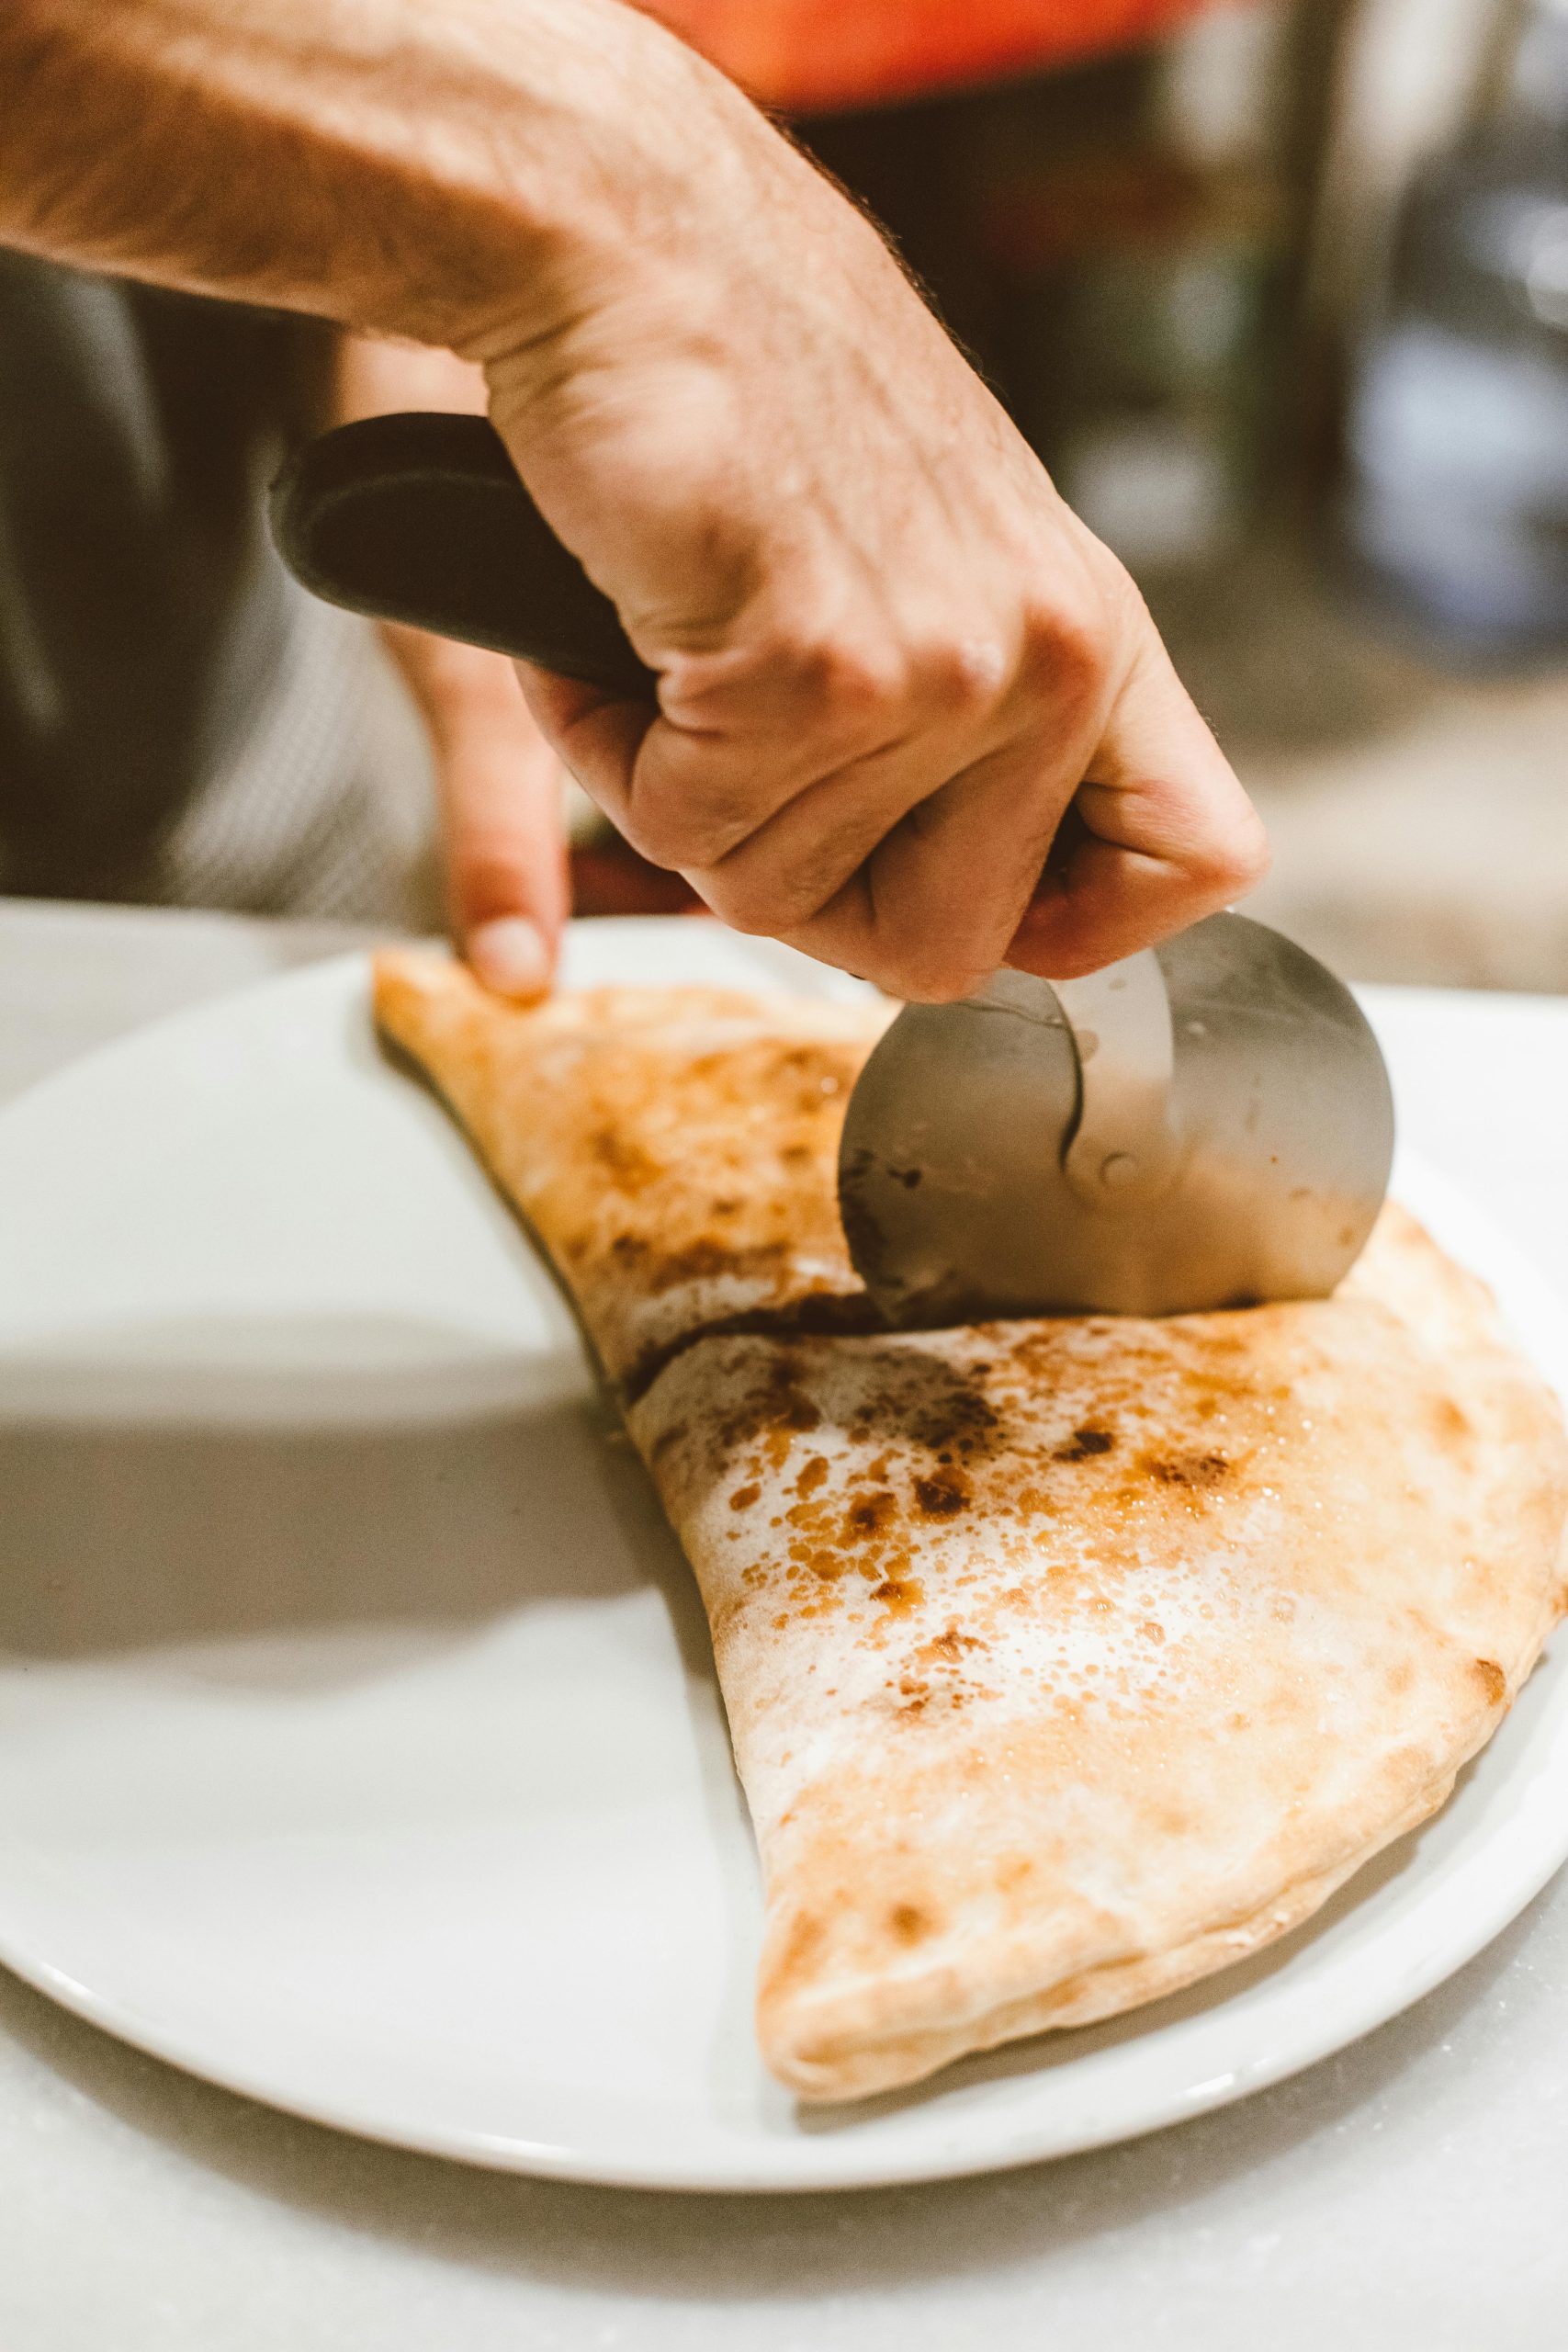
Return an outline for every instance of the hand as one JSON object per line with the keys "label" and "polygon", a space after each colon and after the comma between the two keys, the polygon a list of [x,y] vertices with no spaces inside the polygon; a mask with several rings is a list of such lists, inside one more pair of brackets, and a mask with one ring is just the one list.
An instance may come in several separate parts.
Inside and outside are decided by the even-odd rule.
{"label": "hand", "polygon": [[562,322],[542,333],[537,307],[483,342],[494,419],[542,508],[615,600],[640,652],[660,673],[660,713],[537,673],[525,676],[532,708],[581,782],[644,855],[686,875],[714,910],[740,930],[771,933],[909,998],[959,995],[1004,960],[1058,978],[1098,967],[1224,906],[1260,878],[1267,860],[1261,824],[1178,678],[1131,579],[1062,503],[1039,463],[858,214],[716,76],[695,77],[685,111],[666,109],[692,158],[689,179],[663,194],[646,160],[636,254],[584,252],[561,290]]}
{"label": "hand", "polygon": [[1004,958],[1063,977],[1128,953],[1227,902],[1263,871],[1261,828],[1172,669],[1125,572],[1062,505],[1040,466],[860,216],[730,85],[647,17],[605,0],[12,0],[0,13],[0,234],[36,250],[450,346],[486,365],[495,418],[544,513],[611,596],[660,684],[659,714],[536,677],[527,687],[541,721],[590,790],[645,855],[684,873],[727,921],[782,937],[911,997],[952,997]]}

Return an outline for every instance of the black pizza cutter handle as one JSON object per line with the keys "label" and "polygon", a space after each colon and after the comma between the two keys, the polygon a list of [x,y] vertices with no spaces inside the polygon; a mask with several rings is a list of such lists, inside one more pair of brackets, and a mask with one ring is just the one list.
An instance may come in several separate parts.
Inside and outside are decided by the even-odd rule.
{"label": "black pizza cutter handle", "polygon": [[270,518],[274,539],[288,568],[307,589],[334,605],[512,655],[617,695],[654,700],[658,677],[637,655],[613,605],[554,534],[524,486],[500,437],[483,417],[411,412],[350,423],[310,441],[293,456],[271,490]]}

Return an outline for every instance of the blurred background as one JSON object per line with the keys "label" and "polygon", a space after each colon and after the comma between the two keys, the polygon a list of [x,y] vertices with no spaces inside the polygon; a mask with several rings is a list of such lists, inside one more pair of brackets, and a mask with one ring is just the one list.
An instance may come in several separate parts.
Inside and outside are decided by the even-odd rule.
{"label": "blurred background", "polygon": [[[658,11],[767,103],[884,223],[1077,508],[1138,578],[1188,683],[1270,823],[1277,869],[1254,906],[1352,977],[1568,990],[1568,0],[659,0]],[[285,446],[338,414],[445,402],[414,354],[346,352],[312,325],[130,288],[0,255],[0,891],[428,925],[440,921],[432,781],[445,739],[440,665],[295,594],[265,546],[260,497]],[[574,802],[576,899],[583,912],[680,905],[682,886],[644,867]]]}

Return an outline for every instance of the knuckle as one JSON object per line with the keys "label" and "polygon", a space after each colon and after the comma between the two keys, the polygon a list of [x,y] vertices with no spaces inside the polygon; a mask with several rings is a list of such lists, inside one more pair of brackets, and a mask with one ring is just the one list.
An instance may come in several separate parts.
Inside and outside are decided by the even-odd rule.
{"label": "knuckle", "polygon": [[1239,844],[1234,858],[1235,887],[1238,890],[1250,890],[1267,878],[1272,864],[1272,852],[1266,830],[1260,820],[1255,815],[1244,842]]}
{"label": "knuckle", "polygon": [[1196,876],[1221,902],[1253,889],[1265,879],[1272,860],[1267,833],[1256,812],[1248,808],[1246,820],[1212,842],[1195,862]]}
{"label": "knuckle", "polygon": [[949,637],[919,647],[910,657],[909,668],[918,701],[944,718],[962,721],[978,717],[993,705],[1006,678],[1006,658],[999,644],[979,636],[968,638]]}
{"label": "knuckle", "polygon": [[621,829],[631,847],[647,862],[664,870],[681,871],[707,863],[703,852],[709,845],[694,832],[689,823],[660,814],[654,817],[641,816],[626,820]]}
{"label": "knuckle", "polygon": [[791,922],[792,913],[769,878],[740,871],[731,872],[721,866],[700,876],[701,892],[708,906],[728,927],[745,935],[773,936]]}
{"label": "knuckle", "polygon": [[887,652],[862,638],[809,629],[785,640],[775,650],[775,660],[793,684],[794,697],[807,721],[854,730],[858,725],[875,720],[899,693],[898,666]]}
{"label": "knuckle", "polygon": [[1075,710],[1097,701],[1104,691],[1114,660],[1119,631],[1103,598],[1085,588],[1054,582],[1047,593],[1036,594],[1025,604],[1021,628],[1020,671],[1026,683],[1057,707]]}
{"label": "knuckle", "polygon": [[829,906],[854,876],[866,846],[855,827],[829,827],[803,841],[798,827],[786,829],[785,838],[742,848],[702,877],[704,896],[716,911],[738,930],[782,937],[808,924]]}
{"label": "knuckle", "polygon": [[921,943],[891,954],[882,960],[872,977],[897,996],[909,1002],[942,1003],[953,1001],[973,991],[991,968],[990,962],[977,967],[973,956],[945,947],[940,943]]}
{"label": "knuckle", "polygon": [[891,725],[906,725],[913,715],[922,722],[979,717],[994,704],[1008,683],[1009,658],[1000,638],[939,626],[925,633],[893,625],[884,633],[808,632],[773,643],[768,660],[788,684],[787,707],[802,726],[841,752],[884,737]]}
{"label": "knuckle", "polygon": [[680,871],[714,865],[733,844],[741,827],[735,817],[723,809],[687,798],[661,799],[628,808],[620,825],[632,847],[648,861],[666,870]]}
{"label": "knuckle", "polygon": [[1033,580],[1022,599],[1021,673],[1056,706],[1086,707],[1102,697],[1128,650],[1153,628],[1141,595],[1124,567],[1106,548],[1082,536],[1058,552],[1058,560]]}

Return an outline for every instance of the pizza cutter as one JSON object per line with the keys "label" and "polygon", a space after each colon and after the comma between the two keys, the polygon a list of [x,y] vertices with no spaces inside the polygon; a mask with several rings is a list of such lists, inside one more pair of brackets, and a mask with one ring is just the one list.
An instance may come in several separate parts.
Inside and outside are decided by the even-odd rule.
{"label": "pizza cutter", "polygon": [[[1355,1262],[1384,1197],[1393,1149],[1393,1098],[1379,1046],[1349,991],[1318,961],[1265,924],[1223,913],[1085,978],[1051,982],[1005,968],[961,1003],[906,1006],[873,1052],[848,1104],[839,1170],[840,1207],[852,1258],[889,1324],[936,1325],[996,1316],[1090,1311],[1161,1315],[1326,1295]],[[654,698],[658,678],[636,653],[612,605],[548,529],[489,423],[474,417],[407,413],[343,426],[302,448],[273,490],[272,526],[283,558],[304,585],[335,604],[491,648],[619,694]]]}

